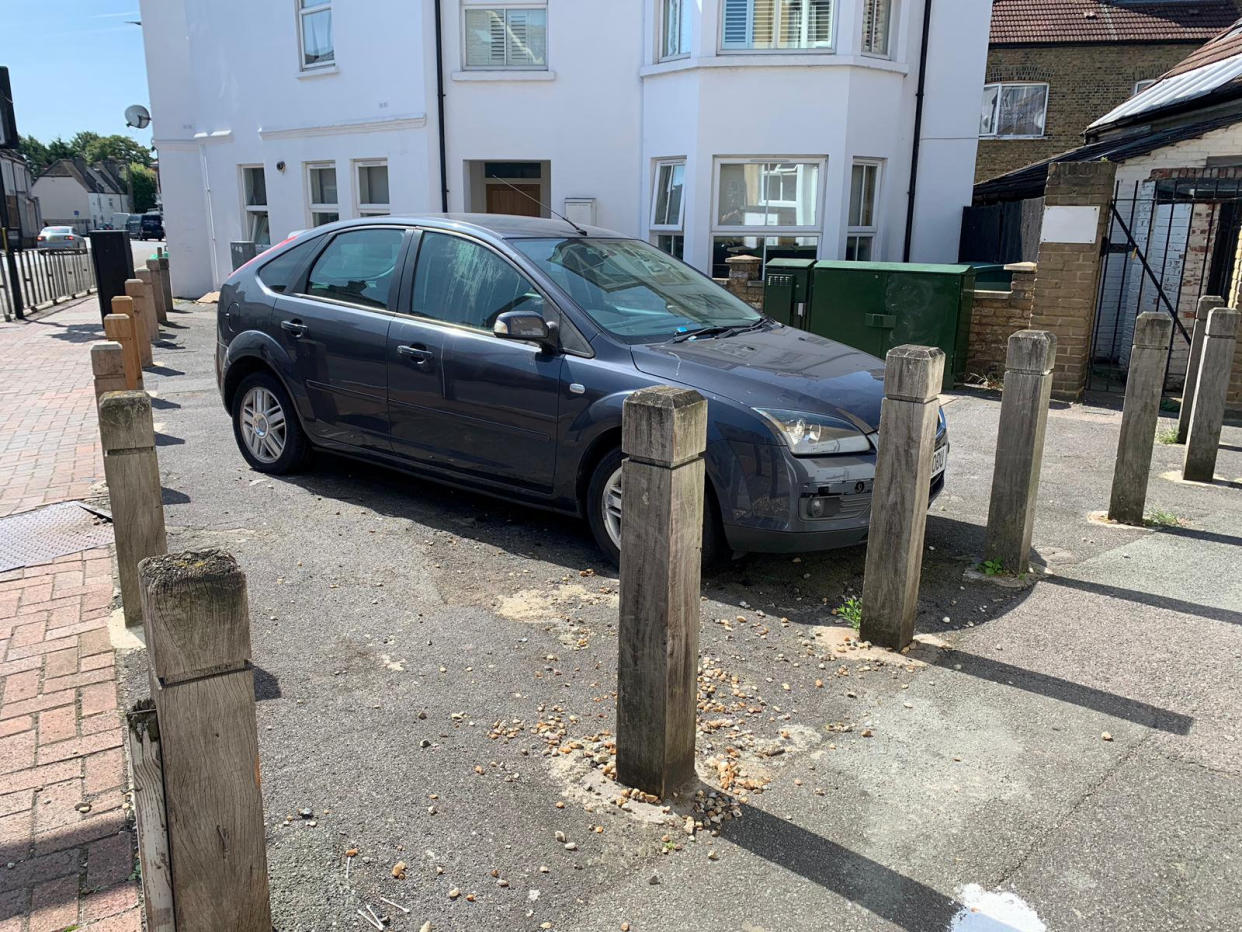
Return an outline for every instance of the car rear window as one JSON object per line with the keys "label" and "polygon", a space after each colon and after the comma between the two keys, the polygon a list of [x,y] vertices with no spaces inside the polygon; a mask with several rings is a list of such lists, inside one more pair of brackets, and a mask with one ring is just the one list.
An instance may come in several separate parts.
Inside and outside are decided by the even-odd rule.
{"label": "car rear window", "polygon": [[337,235],[318,258],[307,279],[306,293],[313,297],[326,298],[378,308],[386,308],[405,232],[395,227],[346,231]]}
{"label": "car rear window", "polygon": [[259,279],[271,290],[282,293],[288,290],[296,280],[303,265],[322,242],[322,238],[316,237],[294,246],[261,266],[257,274]]}

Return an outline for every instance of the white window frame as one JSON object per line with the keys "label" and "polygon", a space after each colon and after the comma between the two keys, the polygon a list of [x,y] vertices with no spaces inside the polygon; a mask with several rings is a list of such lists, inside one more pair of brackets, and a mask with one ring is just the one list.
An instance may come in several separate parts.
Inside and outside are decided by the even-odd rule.
{"label": "white window frame", "polygon": [[[716,159],[713,170],[712,219],[711,231],[713,236],[760,235],[812,235],[823,236],[824,187],[827,169],[827,158],[820,156],[781,156],[744,157],[721,157]],[[808,225],[724,225],[719,222],[720,198],[720,183],[723,166],[734,164],[753,164],[764,165],[785,163],[804,165],[814,164],[818,167],[817,188],[815,195],[815,223]],[[779,207],[796,206],[797,202],[765,200],[761,203]],[[761,187],[766,187],[767,173],[761,171]]]}
{"label": "white window frame", "polygon": [[[749,40],[746,46],[727,44],[725,32],[726,26],[725,4],[728,0],[720,0],[720,26],[718,47],[721,54],[787,54],[830,53],[835,52],[840,5],[847,0],[831,0],[830,12],[829,35],[826,45],[809,45],[810,4],[808,0],[802,8],[806,17],[800,28],[803,38],[803,44],[797,46],[765,48],[754,47],[754,5],[757,0],[747,0],[746,32]],[[773,35],[778,37],[781,31],[779,16],[774,16]],[[781,9],[789,0],[772,0]]]}
{"label": "white window frame", "polygon": [[[863,0],[862,16],[860,40],[860,53],[865,56],[886,59],[893,58],[894,32],[898,10],[898,0]],[[886,45],[882,50],[868,47],[869,38],[866,32],[866,12],[869,7],[877,7],[883,4],[888,6],[888,24],[885,35]]]}
{"label": "white window frame", "polygon": [[[262,214],[267,220],[269,245],[271,236],[270,217],[270,208],[266,199],[266,174],[264,164],[243,164],[238,166],[240,178],[240,190],[243,212],[243,219],[244,225],[243,236],[247,241],[260,242],[254,238],[255,226],[258,216]],[[265,200],[263,204],[250,204],[248,193],[248,173],[255,170],[262,172],[264,177],[264,186]]]}
{"label": "white window frame", "polygon": [[[692,35],[687,33],[685,26],[688,15],[688,7],[692,6],[691,0],[658,0],[658,13],[655,61],[662,62],[684,59],[691,55]],[[673,52],[668,51],[668,41],[670,37],[668,26],[670,10],[676,8],[677,36],[677,51]]]}
{"label": "white window frame", "polygon": [[[1050,93],[1050,86],[1048,82],[1030,81],[987,82],[982,89],[985,95],[991,87],[997,89],[993,113],[993,123],[994,131],[986,134],[980,131],[979,137],[983,139],[1041,139],[1047,136],[1047,112]],[[995,131],[995,127],[999,124],[999,111],[1004,90],[1011,87],[1044,87],[1043,123],[1044,131],[1037,134],[1000,134]]]}
{"label": "white window frame", "polygon": [[[491,0],[487,3],[463,3],[460,20],[461,32],[461,55],[463,71],[548,71],[550,25],[547,2],[515,3],[507,3],[502,0]],[[521,63],[517,64],[470,64],[468,57],[468,44],[467,13],[481,10],[505,14],[506,28],[508,28],[508,13],[514,11],[541,11],[545,13],[544,26],[544,61],[540,64]],[[508,47],[506,43],[506,58],[508,58]]]}
{"label": "white window frame", "polygon": [[[682,241],[682,253],[684,257],[684,226],[687,171],[687,159],[683,157],[658,159],[653,162],[653,173],[652,192],[649,217],[649,242],[658,246],[661,236],[680,237]],[[668,168],[670,183],[672,178],[672,171],[678,166],[682,167],[682,192],[678,207],[678,216],[675,223],[656,223],[656,213],[661,193],[660,180],[663,169]]]}
{"label": "white window frame", "polygon": [[1144,91],[1159,81],[1159,78],[1154,78],[1150,79],[1142,79],[1135,82],[1132,96],[1136,96]]}
{"label": "white window frame", "polygon": [[332,0],[322,0],[310,6],[304,8],[300,0],[294,0],[296,6],[299,55],[299,66],[301,71],[315,71],[336,67],[335,48],[335,37],[333,37],[331,60],[313,63],[307,63],[306,59],[305,36],[305,20],[309,15],[326,11],[331,18],[332,12]]}
{"label": "white window frame", "polygon": [[[308,218],[310,228],[320,225],[316,220],[316,214],[327,213],[336,213],[338,220],[342,217],[340,206],[340,174],[336,162],[331,161],[304,162],[304,179],[306,187],[306,200],[308,207]],[[311,197],[314,187],[311,180],[314,170],[332,169],[335,173],[337,201],[333,203],[312,201]]]}
{"label": "white window frame", "polygon": [[[360,159],[353,162],[352,174],[354,189],[356,216],[362,217],[387,216],[391,215],[391,175],[389,171],[389,202],[385,203],[373,202],[362,202],[362,187],[361,178],[363,168],[383,167],[388,170],[388,159],[378,159]],[[338,187],[338,201],[339,199],[339,185]]]}
{"label": "white window frame", "polygon": [[[879,241],[881,209],[884,174],[884,160],[872,158],[854,158],[847,180],[846,197],[846,235],[844,256],[848,257],[849,244],[852,239],[869,239],[871,243],[870,259],[861,261],[880,261],[877,256],[877,245]],[[852,207],[852,195],[854,170],[859,167],[875,170],[874,197],[871,207],[871,224],[852,224],[850,214]]]}

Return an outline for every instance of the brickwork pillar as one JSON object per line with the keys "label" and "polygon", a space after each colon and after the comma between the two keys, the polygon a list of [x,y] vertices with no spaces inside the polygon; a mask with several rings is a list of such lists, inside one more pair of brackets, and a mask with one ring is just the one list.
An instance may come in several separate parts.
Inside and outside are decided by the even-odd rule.
{"label": "brickwork pillar", "polygon": [[[1038,259],[1030,328],[1052,332],[1056,336],[1057,354],[1052,391],[1054,398],[1073,401],[1080,399],[1085,388],[1096,313],[1101,262],[1101,242],[1107,230],[1117,165],[1109,162],[1052,163],[1045,191],[1045,214]],[[1098,208],[1094,236],[1081,224],[1082,217],[1049,214],[1049,208]]]}

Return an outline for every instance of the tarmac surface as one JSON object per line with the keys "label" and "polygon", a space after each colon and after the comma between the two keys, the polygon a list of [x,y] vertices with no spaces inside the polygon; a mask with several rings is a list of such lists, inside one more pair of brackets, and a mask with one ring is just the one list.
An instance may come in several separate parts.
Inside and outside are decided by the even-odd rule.
{"label": "tarmac surface", "polygon": [[[1034,544],[1047,573],[1030,587],[1006,588],[967,573],[982,557],[999,396],[965,392],[946,397],[951,443],[947,488],[929,515],[916,648],[904,656],[859,647],[833,609],[862,588],[863,548],[808,556],[749,556],[704,579],[699,774],[729,816],[687,835],[685,815],[705,818],[693,797],[620,808],[607,742],[615,720],[617,578],[579,523],[328,455],[293,477],[268,477],[249,471],[237,450],[214,381],[214,308],[186,304],[171,316],[175,338],[157,349],[153,390],[170,550],[220,547],[235,554],[248,575],[274,920],[279,931],[371,928],[357,910],[368,905],[398,930],[634,929],[840,930],[909,929],[1235,930],[1242,927],[1242,724],[1237,697],[1242,641],[1242,428],[1226,428],[1214,487],[1171,481],[1183,448],[1156,444],[1147,509],[1178,525],[1120,529],[1088,520],[1107,505],[1120,412],[1103,406],[1055,407],[1050,414]],[[968,926],[972,896],[1000,891],[1039,919]],[[145,691],[145,657],[136,651],[124,659],[131,697]]]}

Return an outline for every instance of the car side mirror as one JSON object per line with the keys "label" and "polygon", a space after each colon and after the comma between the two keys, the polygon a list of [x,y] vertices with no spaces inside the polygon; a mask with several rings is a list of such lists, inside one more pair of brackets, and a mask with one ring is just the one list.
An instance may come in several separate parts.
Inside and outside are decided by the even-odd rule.
{"label": "car side mirror", "polygon": [[548,351],[557,347],[556,327],[548,322],[539,314],[526,310],[515,310],[500,314],[494,323],[493,334],[500,338],[535,342]]}

